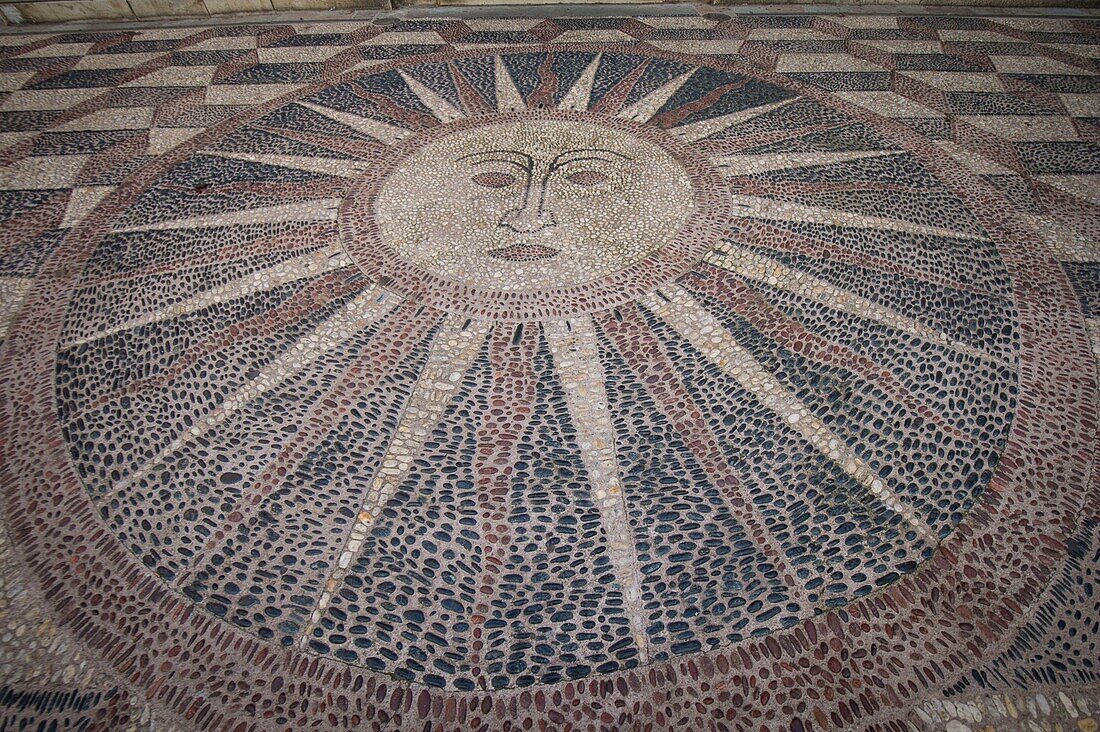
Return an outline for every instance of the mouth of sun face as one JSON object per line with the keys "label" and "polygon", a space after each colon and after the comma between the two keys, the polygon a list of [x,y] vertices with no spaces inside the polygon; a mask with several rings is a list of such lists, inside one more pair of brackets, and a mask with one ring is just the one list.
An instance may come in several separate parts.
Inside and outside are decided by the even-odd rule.
{"label": "mouth of sun face", "polygon": [[490,250],[486,254],[497,259],[516,262],[537,261],[551,259],[559,255],[561,251],[545,245],[525,243],[518,243]]}

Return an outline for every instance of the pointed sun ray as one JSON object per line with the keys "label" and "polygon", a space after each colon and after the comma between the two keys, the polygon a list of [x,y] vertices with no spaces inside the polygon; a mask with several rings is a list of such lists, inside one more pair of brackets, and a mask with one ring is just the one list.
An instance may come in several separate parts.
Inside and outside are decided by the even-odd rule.
{"label": "pointed sun ray", "polygon": [[695,141],[704,151],[710,151],[717,155],[728,154],[738,150],[748,150],[807,137],[816,134],[841,129],[851,122],[834,121],[802,126],[782,125],[763,131],[750,132],[743,134],[735,134],[720,138],[705,138]]}
{"label": "pointed sun ray", "polygon": [[494,108],[485,97],[458,68],[452,58],[447,64],[462,108],[466,111],[466,116],[473,116],[491,112]]}
{"label": "pointed sun ray", "polygon": [[675,366],[645,320],[638,306],[631,303],[611,313],[600,313],[595,316],[600,326],[630,370],[644,385],[646,391],[656,403],[658,409],[675,427],[693,457],[725,499],[725,503],[744,529],[745,535],[777,572],[791,599],[804,607],[812,607],[805,589],[787,560],[782,544],[774,536],[742,487],[740,479],[726,457],[703,413],[683,383]]}
{"label": "pointed sun ray", "polygon": [[121,495],[131,486],[140,481],[172,455],[220,425],[245,406],[283,383],[292,376],[306,368],[326,353],[340,346],[367,326],[379,320],[399,303],[400,298],[376,286],[371,286],[344,306],[260,371],[257,375],[230,394],[210,412],[110,489],[112,495]]}
{"label": "pointed sun ray", "polygon": [[261,338],[290,326],[329,302],[364,289],[365,283],[356,270],[329,272],[314,280],[272,309],[260,311],[242,320],[237,320],[218,329],[205,338],[183,350],[171,365],[103,394],[70,415],[70,422],[121,398],[138,394],[147,390],[167,388],[204,358],[239,342],[255,338]]}
{"label": "pointed sun ray", "polygon": [[858,160],[896,155],[899,151],[885,150],[857,151],[755,154],[739,155],[735,154],[712,157],[712,161],[727,178],[783,170],[789,170],[806,167],[817,167]]}
{"label": "pointed sun ray", "polygon": [[464,114],[449,102],[434,91],[399,68],[398,73],[417,97],[433,114],[441,123],[447,123],[464,118]]}
{"label": "pointed sun ray", "polygon": [[[731,176],[738,194],[745,196],[754,196],[787,201],[800,201],[802,197],[823,194],[857,194],[863,192],[871,192],[895,194],[923,195],[926,189],[911,186],[904,183],[876,181],[872,180],[825,182],[818,182],[791,180],[771,180],[763,176]],[[829,206],[824,206],[833,210],[846,210],[843,205]],[[901,217],[894,217],[894,221],[906,221]]]}
{"label": "pointed sun ray", "polygon": [[795,270],[780,262],[756,253],[724,240],[703,258],[709,263],[743,277],[776,287],[842,312],[877,322],[921,339],[950,348],[960,353],[1008,368],[1005,364],[994,355],[953,338],[938,330],[885,306],[876,303],[807,273]]}
{"label": "pointed sun ray", "polygon": [[296,104],[319,114],[379,141],[387,144],[392,145],[410,135],[412,131],[377,120],[342,111],[337,110],[321,105],[299,100]]}
{"label": "pointed sun ray", "polygon": [[120,233],[207,228],[254,223],[258,221],[298,221],[303,222],[336,220],[340,198],[326,198],[295,203],[256,208],[246,208],[233,211],[187,218],[177,218],[151,223],[113,229],[111,233]]}
{"label": "pointed sun ray", "polygon": [[780,201],[757,196],[733,194],[729,197],[736,216],[767,219],[779,221],[824,224],[866,229],[881,229],[912,234],[922,234],[968,240],[985,240],[987,236],[911,222],[900,219],[874,216],[837,209],[804,205],[789,201]]}
{"label": "pointed sun ray", "polygon": [[870,254],[843,242],[840,238],[825,238],[828,234],[818,235],[797,232],[797,227],[782,226],[773,220],[759,219],[743,219],[737,222],[737,236],[743,240],[765,242],[768,249],[894,275],[936,286],[974,293],[986,297],[990,295],[989,288],[979,283],[965,282],[951,275],[922,269],[886,255]]}
{"label": "pointed sun ray", "polygon": [[336,153],[342,159],[349,155],[360,161],[366,161],[375,157],[388,144],[373,138],[368,139],[353,135],[337,135],[317,133],[274,126],[256,125],[256,129],[271,135]]}
{"label": "pointed sun ray", "polygon": [[516,111],[526,109],[526,104],[505,65],[502,56],[497,55],[495,59],[495,88],[498,111],[503,112]]}
{"label": "pointed sun ray", "polygon": [[371,525],[389,502],[423,448],[432,431],[440,421],[458,384],[473,362],[490,328],[490,322],[482,320],[468,320],[465,316],[449,315],[433,344],[420,378],[406,406],[386,454],[361,505],[354,524],[331,572],[308,623],[301,632],[299,642],[304,647],[308,645],[310,635],[358,557]]}
{"label": "pointed sun ray", "polygon": [[368,167],[366,162],[334,158],[273,154],[229,152],[216,151],[208,154],[219,157],[292,169],[332,176],[354,179],[363,173]]}
{"label": "pointed sun ray", "polygon": [[186,250],[179,253],[139,267],[105,274],[99,277],[85,279],[83,286],[94,286],[167,274],[271,254],[289,254],[306,250],[318,250],[339,239],[339,229],[333,222],[303,222],[298,226],[287,228],[274,235],[256,238],[249,237],[237,241],[232,230],[220,232],[220,239],[226,242],[224,246],[198,254]]}
{"label": "pointed sun ray", "polygon": [[842,344],[834,342],[810,330],[775,306],[755,290],[732,273],[704,263],[690,280],[681,280],[690,292],[711,297],[727,306],[765,335],[791,351],[818,363],[847,370],[879,389],[894,401],[902,405],[911,412],[931,422],[944,432],[969,444],[976,444],[975,439],[961,430],[952,426],[945,418],[918,398],[888,369],[878,365],[871,359]]}
{"label": "pointed sun ray", "polygon": [[323,398],[316,401],[302,420],[298,430],[282,442],[279,452],[225,514],[221,524],[211,532],[203,547],[176,578],[176,587],[186,587],[217,547],[221,545],[236,527],[246,525],[264,505],[269,495],[290,476],[325,437],[355,406],[360,398],[370,393],[425,339],[440,320],[440,312],[409,301],[397,302],[399,298],[391,295],[385,299],[394,301],[381,320],[378,329],[351,366],[332,385]]}
{"label": "pointed sun ray", "polygon": [[642,303],[684,337],[699,351],[809,442],[817,451],[831,460],[891,510],[903,517],[920,536],[930,543],[935,543],[935,532],[900,497],[893,493],[880,476],[789,391],[744,348],[740,346],[729,332],[684,289],[676,285],[662,287],[668,299],[651,294],[642,297]]}
{"label": "pointed sun ray", "polygon": [[704,139],[724,131],[729,128],[778,109],[788,104],[798,97],[791,98],[774,103],[742,110],[717,117],[670,128],[668,132],[679,137],[684,141],[691,142]]}
{"label": "pointed sun ray", "polygon": [[[511,489],[518,450],[534,414],[538,376],[534,368],[539,338],[539,323],[510,324],[498,322],[489,336],[489,359],[493,377],[488,399],[489,404],[507,404],[509,408],[491,408],[485,412],[477,430],[473,470],[484,550],[480,575],[477,581],[473,621],[475,625],[482,625],[491,619],[500,578],[507,571],[512,532],[509,522]],[[471,671],[482,688],[489,688],[489,672],[483,665],[483,654],[476,650],[471,655]]]}
{"label": "pointed sun ray", "polygon": [[558,105],[558,109],[584,111],[588,110],[595,79],[602,57],[602,53],[596,55],[585,70],[564,96]]}
{"label": "pointed sun ray", "polygon": [[350,266],[354,264],[338,243],[317,251],[304,254],[251,273],[217,287],[203,291],[170,306],[137,317],[63,344],[61,348],[70,348],[143,326],[188,315],[218,304],[235,300],[260,292],[268,291],[289,283]]}
{"label": "pointed sun ray", "polygon": [[610,548],[611,562],[623,594],[632,634],[642,662],[649,661],[649,647],[641,594],[641,581],[625,497],[621,485],[609,405],[604,386],[604,374],[599,359],[596,333],[591,319],[585,315],[568,322],[558,321],[544,323],[544,333],[550,346],[558,374],[563,386],[570,415],[577,432],[577,440],[589,479],[593,500],[598,506]]}
{"label": "pointed sun ray", "polygon": [[669,81],[619,112],[618,117],[642,123],[646,122],[654,116],[691,77],[698,69],[694,68]]}

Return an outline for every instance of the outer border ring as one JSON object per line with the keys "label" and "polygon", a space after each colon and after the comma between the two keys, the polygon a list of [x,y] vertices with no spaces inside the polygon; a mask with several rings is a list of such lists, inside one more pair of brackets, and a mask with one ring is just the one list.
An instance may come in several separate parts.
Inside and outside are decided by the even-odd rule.
{"label": "outer border ring", "polygon": [[[913,153],[972,210],[996,242],[1014,284],[1021,331],[1020,404],[1001,463],[978,506],[924,567],[887,589],[787,629],[731,648],[590,679],[525,690],[460,693],[434,691],[317,657],[273,647],[204,615],[163,586],[100,524],[71,465],[56,421],[52,386],[54,351],[73,282],[113,217],[168,168],[205,145],[284,103],[363,72],[351,72],[284,96],[216,126],[150,164],[97,207],[46,262],[0,355],[0,375],[5,386],[0,403],[0,481],[13,540],[38,594],[58,620],[131,686],[158,705],[192,724],[227,729],[370,726],[389,729],[434,724],[442,728],[497,727],[530,716],[558,726],[569,723],[621,728],[649,723],[662,727],[714,723],[717,718],[758,726],[764,721],[797,717],[846,728],[888,716],[922,690],[945,685],[1004,645],[1007,631],[1022,620],[1060,562],[1085,494],[1094,459],[1096,384],[1080,306],[1063,272],[1035,243],[1034,234],[987,184],[958,166],[918,133],[818,90],[736,62],[658,51],[642,44],[548,45],[523,50],[613,50],[679,60],[744,74],[787,88],[869,123]],[[491,48],[422,56],[371,67],[370,74],[412,64],[490,53]],[[906,677],[887,680],[884,670],[905,668]]]}

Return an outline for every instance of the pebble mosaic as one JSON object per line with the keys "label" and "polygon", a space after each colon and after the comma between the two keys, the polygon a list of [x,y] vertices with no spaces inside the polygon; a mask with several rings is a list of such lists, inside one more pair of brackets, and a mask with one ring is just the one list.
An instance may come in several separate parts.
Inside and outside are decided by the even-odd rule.
{"label": "pebble mosaic", "polygon": [[1019,18],[730,15],[714,16],[217,26],[167,34],[152,29],[0,36],[0,460],[0,729],[52,723],[56,729],[932,730],[1097,729],[1100,523],[1093,473],[1097,407],[1100,127],[1092,116],[1100,24],[1089,16],[1020,26]]}

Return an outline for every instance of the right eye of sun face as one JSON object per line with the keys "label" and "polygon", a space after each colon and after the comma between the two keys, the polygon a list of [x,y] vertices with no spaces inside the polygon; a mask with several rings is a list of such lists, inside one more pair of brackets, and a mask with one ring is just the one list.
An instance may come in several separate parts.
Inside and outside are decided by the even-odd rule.
{"label": "right eye of sun face", "polygon": [[507,187],[515,183],[517,179],[515,175],[502,171],[486,171],[472,176],[471,179],[477,185],[488,188],[494,188],[498,189]]}
{"label": "right eye of sun face", "polygon": [[584,187],[589,187],[597,185],[608,180],[608,174],[597,170],[586,169],[571,173],[565,178],[574,185]]}

